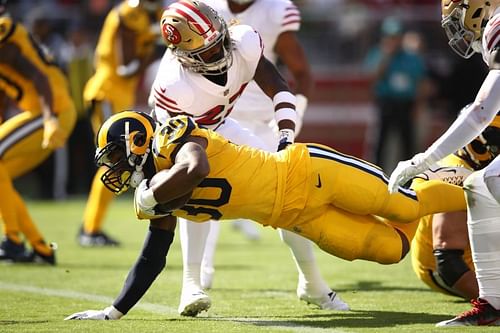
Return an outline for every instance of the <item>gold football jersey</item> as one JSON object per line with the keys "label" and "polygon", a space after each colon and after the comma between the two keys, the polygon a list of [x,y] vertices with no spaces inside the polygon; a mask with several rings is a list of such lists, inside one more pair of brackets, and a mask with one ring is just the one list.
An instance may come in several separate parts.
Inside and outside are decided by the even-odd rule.
{"label": "gold football jersey", "polygon": [[95,73],[87,83],[84,92],[84,98],[87,102],[94,100],[100,101],[106,99],[112,101],[116,110],[115,112],[122,111],[122,108],[129,108],[133,107],[135,99],[136,89],[140,76],[139,74],[128,77],[119,76],[116,71],[119,65],[121,51],[116,43],[118,31],[121,23],[127,28],[135,32],[136,36],[134,43],[135,52],[141,58],[145,58],[152,54],[157,36],[152,28],[155,21],[151,19],[147,11],[139,6],[133,7],[129,5],[128,1],[124,1],[109,12],[103,25],[96,49],[95,58]]}
{"label": "gold football jersey", "polygon": [[[53,112],[57,113],[62,111],[55,105],[62,101],[66,102],[69,98],[68,87],[66,79],[60,68],[57,67],[52,58],[32,37],[24,27],[7,16],[2,16],[0,19],[0,54],[5,46],[9,43],[14,44],[19,50],[20,55],[25,58],[47,76],[53,96],[54,106]],[[41,107],[38,93],[32,80],[24,77],[13,68],[7,64],[0,63],[0,89],[4,91],[9,98],[16,102],[18,107],[23,110],[41,114]]]}
{"label": "gold football jersey", "polygon": [[206,151],[210,164],[210,172],[207,178],[194,190],[192,198],[182,209],[174,211],[174,215],[194,221],[205,221],[211,219],[222,219],[245,218],[259,221],[264,224],[279,215],[280,207],[278,203],[282,200],[286,171],[286,161],[288,152],[272,153],[234,144],[215,132],[200,128],[196,125],[192,119],[185,116],[178,116],[171,119],[156,132],[152,148],[157,170],[168,169],[173,165],[173,155],[176,151],[179,144],[184,142],[187,136],[191,135],[207,138],[208,144]]}

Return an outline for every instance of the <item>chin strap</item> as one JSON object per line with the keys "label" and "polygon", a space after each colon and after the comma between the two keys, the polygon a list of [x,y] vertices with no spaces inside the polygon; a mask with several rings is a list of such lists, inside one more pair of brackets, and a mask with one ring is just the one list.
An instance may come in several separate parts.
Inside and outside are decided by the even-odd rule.
{"label": "chin strap", "polygon": [[134,169],[130,178],[130,187],[136,188],[140,184],[144,177],[143,167],[147,160],[148,156],[150,152],[150,148],[148,148],[141,158],[141,162],[138,164],[136,164],[133,157],[140,156],[131,152],[130,143],[130,133],[129,124],[128,120],[125,124],[125,138],[126,154],[129,165],[133,167]]}

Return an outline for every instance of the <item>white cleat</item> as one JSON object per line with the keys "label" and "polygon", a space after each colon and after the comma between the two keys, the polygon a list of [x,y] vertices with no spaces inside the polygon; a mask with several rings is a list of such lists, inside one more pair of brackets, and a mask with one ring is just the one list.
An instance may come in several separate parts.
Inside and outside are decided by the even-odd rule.
{"label": "white cleat", "polygon": [[326,293],[316,296],[309,294],[299,288],[297,290],[297,295],[300,300],[304,301],[308,304],[312,304],[318,307],[323,310],[344,311],[349,311],[350,309],[347,303],[344,302],[337,293],[332,290],[330,292]]}
{"label": "white cleat", "polygon": [[195,290],[197,291],[187,293],[183,292],[181,297],[181,301],[179,306],[178,311],[181,316],[186,316],[195,317],[200,313],[209,309],[211,305],[211,301],[210,297],[201,290]]}
{"label": "white cleat", "polygon": [[201,287],[205,290],[208,290],[212,288],[213,282],[214,273],[215,271],[213,267],[202,267],[201,271],[200,282]]}
{"label": "white cleat", "polygon": [[463,186],[463,183],[465,180],[473,171],[461,166],[447,167],[433,167],[418,175],[414,178],[420,178],[426,180],[440,180],[447,183],[459,186]]}

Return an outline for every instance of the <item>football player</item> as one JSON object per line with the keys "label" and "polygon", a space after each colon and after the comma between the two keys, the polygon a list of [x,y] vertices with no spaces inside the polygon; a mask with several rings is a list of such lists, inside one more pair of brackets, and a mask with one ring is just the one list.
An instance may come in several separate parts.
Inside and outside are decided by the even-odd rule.
{"label": "football player", "polygon": [[[311,72],[304,52],[296,34],[300,27],[301,19],[299,9],[289,0],[205,0],[203,1],[216,10],[219,14],[229,25],[242,24],[249,25],[258,32],[262,39],[264,46],[263,55],[274,64],[279,59],[292,75],[295,83],[296,110],[297,114],[295,133],[299,132],[312,84]],[[311,242],[295,234],[282,229],[278,229],[281,238],[290,248],[299,273],[297,292],[298,297],[323,309],[337,310],[342,309],[348,310],[347,305],[341,304],[339,299],[322,277],[315,260]],[[276,151],[278,141],[277,134],[274,128],[273,106],[272,101],[254,81],[250,81],[234,106],[230,116],[239,122],[241,126],[247,128],[263,141],[268,151]],[[191,250],[186,251],[193,257],[186,260],[191,264],[201,261],[201,287],[205,289],[211,288],[213,281],[215,247],[220,228],[220,223],[215,222],[210,224],[210,229],[203,254],[203,258],[195,258],[196,254],[201,255],[201,251]],[[234,223],[251,239],[257,239],[259,235],[259,226],[251,221],[243,220],[238,220]],[[188,229],[196,229],[202,227],[198,224],[189,222],[181,222],[186,224],[187,228],[180,228],[181,234]],[[197,247],[201,244],[189,241],[188,246]]]}
{"label": "football player", "polygon": [[[0,214],[4,223],[4,238],[0,245],[0,259],[18,262],[40,262],[54,265],[56,261],[54,250],[47,244],[31,218],[24,202],[13,186],[13,180],[33,169],[41,163],[56,149],[64,145],[74,126],[76,119],[76,111],[69,92],[66,78],[50,56],[37,43],[24,26],[10,17],[6,10],[6,0],[0,0],[0,194]],[[5,113],[9,103],[13,103],[20,112],[7,119]],[[32,251],[26,251],[22,234],[31,245]]]}
{"label": "football player", "polygon": [[[135,106],[136,98],[136,93],[142,73],[151,60],[156,41],[159,37],[158,21],[161,14],[161,0],[144,0],[136,1],[124,0],[110,11],[106,18],[100,34],[95,54],[95,63],[96,69],[94,74],[87,83],[84,90],[84,100],[90,107],[90,116],[93,129],[95,134],[103,121],[113,114]],[[94,177],[83,217],[83,223],[79,231],[77,238],[80,245],[85,247],[100,246],[115,246],[120,243],[102,231],[105,215],[114,194],[106,190],[100,179],[105,170],[100,168]]]}
{"label": "football player", "polygon": [[[319,144],[289,144],[287,148],[275,153],[233,143],[214,131],[199,127],[189,116],[175,116],[158,128],[147,114],[125,111],[108,119],[99,130],[95,163],[109,167],[102,179],[105,185],[117,194],[126,191],[132,181],[145,177],[135,191],[134,206],[138,219],[150,219],[149,232],[138,260],[130,272],[120,295],[112,305],[103,310],[90,310],[69,315],[66,319],[118,319],[128,312],[147,290],[165,265],[166,256],[173,239],[177,216],[199,222],[243,218],[249,219],[266,226],[286,229],[309,239],[329,254],[348,260],[362,259],[384,264],[397,263],[407,254],[419,217],[438,212],[465,210],[465,200],[462,189],[458,186],[435,180],[415,184],[413,189],[400,188],[397,193],[391,194],[387,191],[387,178],[380,168],[370,163]],[[156,171],[161,173],[148,180]]]}
{"label": "football player", "polygon": [[[247,86],[253,79],[262,91],[263,97],[270,101],[270,108],[253,110],[262,113],[269,113],[275,118],[279,128],[279,136],[275,140],[274,150],[279,149],[277,142],[281,139],[281,148],[293,141],[296,116],[295,107],[296,99],[276,68],[263,54],[264,46],[259,34],[251,27],[244,24],[227,27],[226,23],[213,8],[200,1],[178,1],[168,7],[161,20],[162,32],[169,48],[163,57],[152,90],[151,98],[154,103],[156,117],[162,122],[166,121],[170,115],[187,114],[192,115],[197,123],[216,130],[234,142],[247,144],[263,149],[271,149],[261,139],[228,117]],[[182,221],[180,225],[183,254],[183,286],[178,310],[181,315],[194,316],[211,306],[210,297],[201,289],[200,266],[211,224],[198,225]],[[341,310],[348,310],[347,305],[321,280],[324,285],[317,286],[317,295],[303,294],[316,299],[318,303]],[[317,272],[311,268],[309,275],[312,284],[321,278],[312,279],[312,275]]]}
{"label": "football player", "polygon": [[[482,85],[475,99],[459,116],[446,132],[423,153],[416,154],[411,160],[400,162],[391,176],[389,186],[391,191],[396,191],[398,184],[403,184],[452,152],[468,144],[494,120],[500,107],[500,98],[498,94],[500,87],[500,14],[499,1],[469,0],[442,0],[442,25],[449,39],[449,45],[456,53],[465,58],[469,58],[476,52],[481,53],[489,68],[489,72]],[[500,325],[500,241],[500,160],[498,156],[482,170],[473,173],[465,180],[464,185],[468,206],[468,231],[479,290],[479,297],[472,301],[473,308],[452,319],[438,323],[437,326],[490,325]]]}

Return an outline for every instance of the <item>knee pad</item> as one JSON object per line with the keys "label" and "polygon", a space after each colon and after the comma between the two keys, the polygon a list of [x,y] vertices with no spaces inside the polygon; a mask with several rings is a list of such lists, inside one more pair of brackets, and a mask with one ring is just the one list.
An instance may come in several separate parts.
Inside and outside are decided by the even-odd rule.
{"label": "knee pad", "polygon": [[434,249],[433,252],[436,262],[436,270],[441,280],[445,283],[447,287],[452,288],[455,283],[469,270],[469,268],[463,259],[464,250],[455,249],[454,250],[448,249]]}

